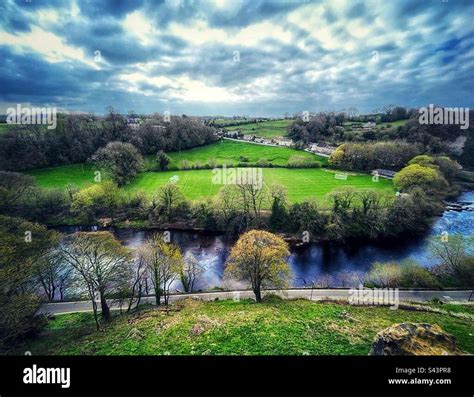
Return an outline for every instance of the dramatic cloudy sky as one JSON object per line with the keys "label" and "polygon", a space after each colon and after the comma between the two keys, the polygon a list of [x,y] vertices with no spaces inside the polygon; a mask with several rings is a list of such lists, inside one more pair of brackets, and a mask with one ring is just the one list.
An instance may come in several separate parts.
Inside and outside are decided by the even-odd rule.
{"label": "dramatic cloudy sky", "polygon": [[92,0],[88,1],[2,0],[0,6],[0,111],[15,103],[56,106],[65,109],[103,113],[106,106],[111,105],[122,111],[185,113],[203,115],[229,115],[238,114],[278,116],[286,112],[332,110],[355,107],[364,112],[390,103],[411,106],[433,104],[474,107],[474,0],[423,0],[363,1],[350,0],[312,1],[282,0],[271,2],[228,0],[210,1]]}

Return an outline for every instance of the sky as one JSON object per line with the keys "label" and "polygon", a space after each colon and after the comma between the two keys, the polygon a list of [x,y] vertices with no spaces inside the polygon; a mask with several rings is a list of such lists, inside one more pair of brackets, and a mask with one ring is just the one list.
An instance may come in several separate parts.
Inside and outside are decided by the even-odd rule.
{"label": "sky", "polygon": [[86,0],[1,0],[0,7],[0,112],[15,104],[56,107],[65,110],[104,113],[107,106],[112,106],[122,113],[133,111],[141,113],[166,112],[193,115],[242,115],[275,117],[296,112],[340,111],[353,106],[363,113],[391,104],[411,107],[433,105],[474,107],[474,0],[393,0],[269,1],[220,0],[216,1]]}

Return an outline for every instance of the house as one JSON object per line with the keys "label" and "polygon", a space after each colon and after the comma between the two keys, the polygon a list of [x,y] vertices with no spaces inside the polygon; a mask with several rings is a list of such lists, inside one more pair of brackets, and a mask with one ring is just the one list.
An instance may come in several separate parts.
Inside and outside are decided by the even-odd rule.
{"label": "house", "polygon": [[393,178],[397,172],[385,169],[376,169],[372,171],[372,175],[377,176],[383,177],[389,179],[393,179]]}
{"label": "house", "polygon": [[309,143],[308,146],[309,151],[314,153],[317,154],[325,156],[330,156],[337,148],[337,147],[325,144],[326,143]]}
{"label": "house", "polygon": [[280,146],[284,146],[291,147],[293,145],[293,141],[289,139],[282,138],[278,138],[277,140],[276,138],[276,144],[278,144]]}
{"label": "house", "polygon": [[253,141],[255,140],[255,136],[253,135],[244,135],[243,138],[245,141]]}
{"label": "house", "polygon": [[227,131],[226,134],[227,137],[237,139],[239,138],[239,135],[240,131],[238,130],[233,130],[231,131]]}
{"label": "house", "polygon": [[126,122],[131,128],[138,128],[141,122],[141,120],[139,117],[133,116],[131,117],[127,117]]}
{"label": "house", "polygon": [[363,127],[365,130],[372,129],[376,127],[376,123],[371,121],[366,123],[363,126]]}

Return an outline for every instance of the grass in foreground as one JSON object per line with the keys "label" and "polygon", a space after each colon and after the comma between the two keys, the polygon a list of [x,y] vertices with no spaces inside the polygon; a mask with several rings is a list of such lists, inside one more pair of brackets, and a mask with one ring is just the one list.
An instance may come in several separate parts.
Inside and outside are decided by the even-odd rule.
{"label": "grass in foreground", "polygon": [[386,307],[371,307],[344,305],[333,303],[317,303],[304,300],[284,301],[274,298],[260,304],[247,300],[237,302],[230,300],[214,302],[182,301],[172,307],[178,310],[168,313],[154,309],[143,310],[130,315],[116,313],[112,322],[101,332],[96,331],[91,313],[62,314],[50,321],[45,331],[35,339],[18,348],[17,355],[28,351],[36,355],[230,355],[367,355],[376,333],[395,323],[406,322],[419,322],[436,324],[456,338],[459,347],[470,354],[474,353],[473,320],[457,318],[448,314],[399,310],[391,310]]}

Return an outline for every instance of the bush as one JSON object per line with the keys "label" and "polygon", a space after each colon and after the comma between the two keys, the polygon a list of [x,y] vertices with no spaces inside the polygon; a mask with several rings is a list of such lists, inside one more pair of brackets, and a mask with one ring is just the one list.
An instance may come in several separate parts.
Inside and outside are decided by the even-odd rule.
{"label": "bush", "polygon": [[93,221],[95,217],[103,215],[111,215],[120,203],[120,196],[118,188],[112,181],[105,181],[107,182],[98,183],[85,188],[74,194],[71,206],[71,212],[80,218],[86,221]]}
{"label": "bush", "polygon": [[428,269],[414,261],[408,260],[399,264],[395,262],[381,263],[374,263],[366,277],[365,285],[368,287],[387,288],[385,287],[396,288],[439,288],[440,284],[433,273]]}
{"label": "bush", "polygon": [[216,168],[217,164],[217,161],[214,159],[208,159],[207,164],[211,169]]}
{"label": "bush", "polygon": [[400,287],[409,288],[439,288],[439,283],[431,272],[417,263],[412,261],[406,261],[401,264],[400,268],[401,274],[400,283]]}
{"label": "bush", "polygon": [[183,170],[188,170],[192,169],[192,163],[188,160],[185,159],[180,162],[180,169]]}
{"label": "bush", "polygon": [[265,158],[261,158],[257,161],[257,165],[260,167],[268,167],[269,163],[270,164],[268,160]]}
{"label": "bush", "polygon": [[402,279],[401,269],[398,263],[383,263],[375,262],[372,266],[369,272],[366,277],[365,286],[369,287],[384,288],[388,287],[395,288],[400,286],[401,277]]}
{"label": "bush", "polygon": [[2,315],[0,317],[0,352],[4,353],[8,347],[13,345],[20,340],[37,332],[45,324],[46,320],[44,316],[35,315],[40,306],[39,299],[34,295],[30,294],[20,295],[16,295],[8,297],[0,294],[0,306]]}

